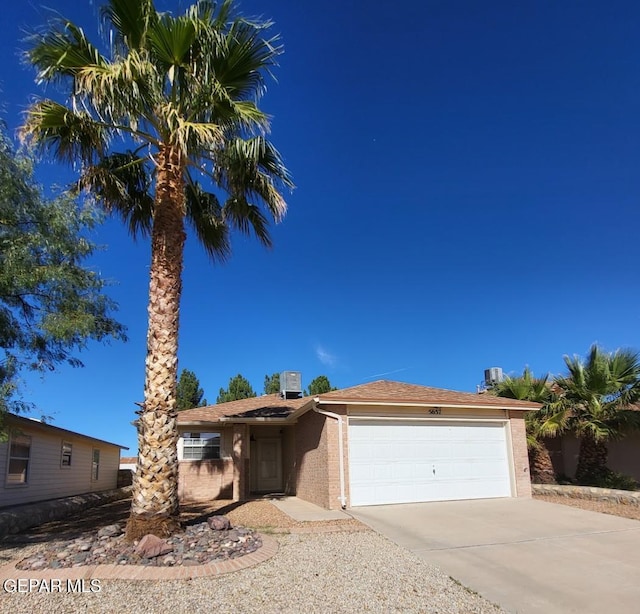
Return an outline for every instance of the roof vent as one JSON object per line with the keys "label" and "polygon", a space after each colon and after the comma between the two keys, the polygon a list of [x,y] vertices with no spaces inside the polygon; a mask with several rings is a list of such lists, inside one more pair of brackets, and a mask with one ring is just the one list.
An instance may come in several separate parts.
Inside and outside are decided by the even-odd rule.
{"label": "roof vent", "polygon": [[498,383],[501,383],[504,379],[503,371],[501,367],[493,367],[484,370],[484,382],[487,387],[491,387]]}
{"label": "roof vent", "polygon": [[297,371],[283,371],[280,375],[280,392],[282,397],[286,399],[298,398],[302,395],[301,372]]}

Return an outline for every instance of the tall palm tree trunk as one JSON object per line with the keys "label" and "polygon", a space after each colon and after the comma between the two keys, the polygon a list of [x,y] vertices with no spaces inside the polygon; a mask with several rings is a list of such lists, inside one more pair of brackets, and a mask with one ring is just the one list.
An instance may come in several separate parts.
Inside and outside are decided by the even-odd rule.
{"label": "tall palm tree trunk", "polygon": [[158,170],[151,244],[152,251],[148,313],[148,327],[144,401],[138,422],[138,465],[133,481],[133,495],[131,512],[127,525],[126,538],[131,541],[150,533],[160,536],[171,535],[178,527],[177,453],[176,392],[179,309],[184,242],[186,237],[184,229],[184,193],[183,170],[179,154],[166,145],[160,152],[158,159]]}
{"label": "tall palm tree trunk", "polygon": [[532,482],[539,484],[557,484],[555,472],[548,447],[541,440],[537,448],[530,447],[528,451],[529,453],[530,473]]}
{"label": "tall palm tree trunk", "polygon": [[590,485],[595,485],[608,476],[610,471],[607,466],[608,452],[606,442],[597,440],[588,432],[580,439],[580,445],[578,461],[575,477],[579,484]]}

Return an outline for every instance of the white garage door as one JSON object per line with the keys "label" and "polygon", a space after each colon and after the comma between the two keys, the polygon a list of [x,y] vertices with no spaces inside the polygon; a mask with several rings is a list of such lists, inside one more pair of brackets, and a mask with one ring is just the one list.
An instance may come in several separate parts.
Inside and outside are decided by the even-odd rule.
{"label": "white garage door", "polygon": [[504,497],[511,497],[511,484],[504,423],[486,422],[443,422],[352,420],[349,426],[349,456],[350,500],[351,506],[447,500]]}

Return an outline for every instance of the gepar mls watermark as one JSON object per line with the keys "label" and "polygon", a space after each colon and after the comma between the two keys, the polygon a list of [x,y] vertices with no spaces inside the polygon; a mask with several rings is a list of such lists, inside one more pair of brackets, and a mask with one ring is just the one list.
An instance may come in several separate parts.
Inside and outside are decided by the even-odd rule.
{"label": "gepar mls watermark", "polygon": [[101,587],[100,580],[96,579],[64,579],[9,578],[3,581],[2,586],[3,591],[7,593],[54,593],[58,592],[77,593],[97,593],[101,591]]}

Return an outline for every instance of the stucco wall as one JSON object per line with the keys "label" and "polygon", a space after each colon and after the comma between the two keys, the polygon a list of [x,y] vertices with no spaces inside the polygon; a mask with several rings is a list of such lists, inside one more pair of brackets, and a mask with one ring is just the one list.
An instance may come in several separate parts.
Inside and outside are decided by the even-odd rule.
{"label": "stucco wall", "polygon": [[[608,442],[608,467],[613,471],[631,476],[640,482],[640,433],[632,433],[621,439]],[[550,441],[550,448],[558,450],[553,454],[554,468],[558,474],[571,478],[575,477],[578,460],[580,441],[571,435],[565,435]]]}

